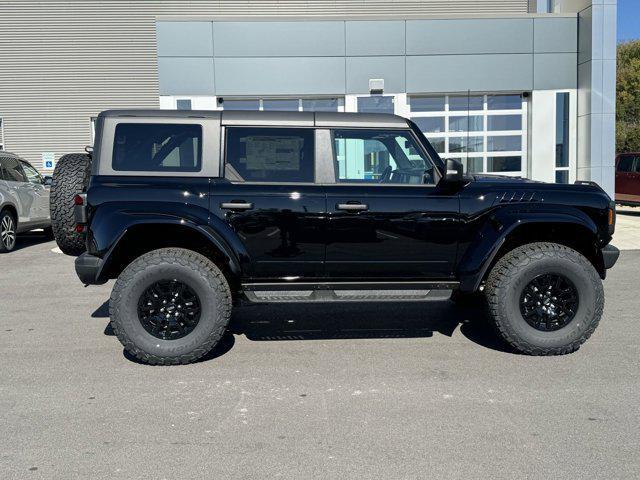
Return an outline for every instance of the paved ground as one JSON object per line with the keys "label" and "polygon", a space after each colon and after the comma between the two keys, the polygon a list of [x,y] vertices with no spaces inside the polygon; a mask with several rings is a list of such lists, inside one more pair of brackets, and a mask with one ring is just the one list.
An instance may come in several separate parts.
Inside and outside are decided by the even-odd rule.
{"label": "paved ground", "polygon": [[619,249],[640,249],[640,207],[627,207],[617,206],[617,213],[616,230],[613,242]]}
{"label": "paved ground", "polygon": [[360,478],[512,478],[638,478],[640,474],[640,354],[639,297],[640,252],[625,252],[606,283],[607,305],[601,326],[581,351],[565,357],[535,358],[506,353],[472,322],[478,314],[460,312],[447,301],[389,305],[285,306],[236,311],[234,322],[245,334],[227,337],[223,346],[204,362],[182,367],[149,367],[129,360],[109,328],[106,303],[112,285],[83,289],[74,275],[71,258],[50,252],[54,245],[31,237],[14,253],[0,257],[0,479],[320,478],[325,479]]}

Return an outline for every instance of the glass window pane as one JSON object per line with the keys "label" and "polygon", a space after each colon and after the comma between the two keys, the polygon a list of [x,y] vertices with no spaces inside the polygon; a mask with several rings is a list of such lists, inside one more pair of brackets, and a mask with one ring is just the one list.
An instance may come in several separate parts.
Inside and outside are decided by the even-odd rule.
{"label": "glass window pane", "polygon": [[224,100],[222,105],[225,110],[259,110],[259,100],[255,99],[248,99],[246,100]]}
{"label": "glass window pane", "polygon": [[328,99],[302,99],[302,107],[304,111],[329,112],[337,112],[339,105],[339,98],[332,98]]}
{"label": "glass window pane", "polygon": [[440,154],[445,152],[445,139],[441,137],[438,137],[434,138],[428,138],[429,143],[430,143],[435,150],[436,152]]}
{"label": "glass window pane", "polygon": [[445,117],[415,117],[410,120],[414,121],[419,128],[423,133],[437,133],[445,131]]}
{"label": "glass window pane", "polygon": [[410,133],[393,130],[361,129],[363,130],[334,130],[335,156],[337,178],[338,182],[367,183],[416,184],[433,183],[433,177],[432,166],[419,147]]}
{"label": "glass window pane", "polygon": [[372,96],[370,97],[358,97],[357,102],[357,111],[365,113],[394,113],[393,96]]}
{"label": "glass window pane", "polygon": [[227,133],[225,176],[232,179],[238,178],[244,181],[263,182],[289,182],[312,183],[314,179],[314,129],[242,127],[229,127]]}
{"label": "glass window pane", "polygon": [[299,111],[299,99],[273,99],[269,100],[264,98],[263,103],[263,111]]}
{"label": "glass window pane", "polygon": [[569,93],[557,93],[556,98],[556,167],[569,167]]}
{"label": "glass window pane", "polygon": [[470,173],[481,173],[483,170],[483,157],[470,157],[468,158],[464,158],[462,161],[464,168],[465,172]]}
{"label": "glass window pane", "polygon": [[488,131],[497,131],[520,130],[522,129],[522,115],[489,115],[487,118],[487,127]]}
{"label": "glass window pane", "polygon": [[522,109],[522,100],[520,95],[488,95],[487,100],[489,110],[501,110]]}
{"label": "glass window pane", "polygon": [[618,165],[617,170],[621,172],[631,172],[633,163],[634,157],[626,155],[625,156],[621,156],[618,162]]}
{"label": "glass window pane", "polygon": [[425,97],[413,96],[409,98],[410,108],[411,112],[439,112],[445,110],[445,97]]}
{"label": "glass window pane", "polygon": [[4,174],[6,181],[15,182],[27,182],[27,179],[21,167],[19,162],[14,158],[10,158],[4,157],[2,161],[4,168]]}
{"label": "glass window pane", "polygon": [[43,180],[39,173],[29,164],[23,161],[22,163],[23,170],[26,176],[29,183],[36,184],[42,184]]}
{"label": "glass window pane", "polygon": [[463,132],[470,131],[474,132],[479,131],[483,131],[483,116],[479,115],[473,115],[469,116],[453,116],[449,117],[449,132]]}
{"label": "glass window pane", "polygon": [[145,124],[121,123],[116,126],[113,153],[112,168],[117,171],[154,171],[177,172],[198,172],[201,167],[201,155],[202,129],[201,125],[183,124]]}
{"label": "glass window pane", "polygon": [[483,137],[468,137],[470,138],[464,137],[449,137],[449,153],[468,152],[483,152]]}
{"label": "glass window pane", "polygon": [[557,170],[556,173],[556,180],[555,178],[556,183],[561,183],[565,184],[569,183],[569,174],[568,170]]}
{"label": "glass window pane", "polygon": [[180,99],[176,100],[176,106],[177,110],[191,110],[192,108],[192,104],[190,99]]}
{"label": "glass window pane", "polygon": [[449,111],[454,111],[483,110],[483,104],[484,100],[483,96],[449,96]]}
{"label": "glass window pane", "polygon": [[521,156],[508,156],[506,157],[487,157],[487,172],[517,172],[521,171]]}
{"label": "glass window pane", "polygon": [[516,151],[522,151],[522,136],[491,136],[487,138],[487,151],[491,152]]}

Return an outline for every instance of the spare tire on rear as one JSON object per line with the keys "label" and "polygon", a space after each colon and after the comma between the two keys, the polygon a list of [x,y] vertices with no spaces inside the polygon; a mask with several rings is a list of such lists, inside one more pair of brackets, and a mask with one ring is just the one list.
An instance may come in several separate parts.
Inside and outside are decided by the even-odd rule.
{"label": "spare tire on rear", "polygon": [[85,234],[76,232],[76,226],[74,208],[74,195],[84,192],[87,186],[90,174],[91,158],[86,154],[67,154],[58,159],[53,175],[50,197],[50,208],[53,233],[57,244],[63,253],[74,256],[80,255],[86,250],[85,243]]}

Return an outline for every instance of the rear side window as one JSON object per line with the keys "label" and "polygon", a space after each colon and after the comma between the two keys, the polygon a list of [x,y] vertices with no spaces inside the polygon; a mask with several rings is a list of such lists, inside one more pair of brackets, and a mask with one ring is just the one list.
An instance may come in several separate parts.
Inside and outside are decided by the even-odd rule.
{"label": "rear side window", "polygon": [[227,128],[226,146],[225,177],[231,181],[314,183],[314,130],[301,128],[233,127]]}
{"label": "rear side window", "polygon": [[4,178],[6,181],[21,182],[27,182],[27,179],[20,165],[20,162],[12,158],[6,158],[2,160],[3,166]]}
{"label": "rear side window", "polygon": [[618,166],[618,171],[623,172],[631,172],[633,167],[634,159],[634,157],[630,156],[623,156],[619,159]]}
{"label": "rear side window", "polygon": [[197,172],[201,170],[202,143],[202,129],[201,125],[185,124],[143,124],[121,123],[116,126],[115,133],[112,169],[116,171],[188,172]]}

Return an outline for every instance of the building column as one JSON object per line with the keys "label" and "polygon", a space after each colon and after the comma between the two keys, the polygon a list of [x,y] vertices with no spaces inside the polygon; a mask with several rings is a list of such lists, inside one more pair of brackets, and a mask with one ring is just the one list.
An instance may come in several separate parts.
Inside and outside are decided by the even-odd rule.
{"label": "building column", "polygon": [[577,179],[597,182],[613,198],[615,187],[615,110],[616,86],[616,20],[617,0],[592,0],[583,2],[583,8],[578,11],[578,134]]}

